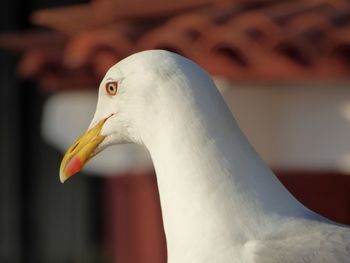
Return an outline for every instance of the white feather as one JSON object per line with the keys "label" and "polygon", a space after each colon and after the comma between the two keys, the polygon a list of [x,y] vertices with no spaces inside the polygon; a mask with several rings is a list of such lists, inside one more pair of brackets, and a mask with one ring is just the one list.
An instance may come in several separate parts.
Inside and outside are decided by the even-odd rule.
{"label": "white feather", "polygon": [[[349,228],[338,225],[320,216],[304,207],[286,190],[254,150],[242,133],[210,77],[207,73],[194,63],[173,53],[158,50],[138,53],[122,61],[110,69],[101,83],[97,108],[91,126],[102,118],[114,114],[105,124],[101,134],[108,136],[100,148],[114,144],[132,142],[143,145],[149,150],[156,170],[168,249],[168,262],[172,263],[189,262],[193,263],[216,262],[220,263],[247,262],[349,262],[350,254],[349,246],[350,238]],[[104,87],[108,78],[119,82],[119,89],[116,97],[107,96]]]}

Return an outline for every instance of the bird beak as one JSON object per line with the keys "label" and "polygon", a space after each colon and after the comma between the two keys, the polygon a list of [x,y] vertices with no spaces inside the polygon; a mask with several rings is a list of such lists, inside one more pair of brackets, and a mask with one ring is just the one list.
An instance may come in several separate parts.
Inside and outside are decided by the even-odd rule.
{"label": "bird beak", "polygon": [[97,154],[96,149],[102,142],[106,137],[100,134],[100,133],[104,124],[108,118],[105,118],[98,123],[92,128],[88,130],[75,141],[70,147],[67,151],[62,160],[60,167],[60,180],[62,183],[75,174],[80,171],[83,167],[93,156]]}

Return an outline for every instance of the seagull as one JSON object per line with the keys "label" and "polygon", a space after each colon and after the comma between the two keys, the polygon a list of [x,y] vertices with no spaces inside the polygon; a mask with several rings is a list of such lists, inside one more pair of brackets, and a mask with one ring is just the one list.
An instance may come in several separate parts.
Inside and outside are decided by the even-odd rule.
{"label": "seagull", "polygon": [[350,262],[350,228],[327,219],[306,208],[289,193],[259,156],[243,134],[208,73],[192,61],[174,53],[162,50],[148,50],[131,55],[110,68],[100,84],[96,111],[88,129],[67,151],[60,166],[60,179],[62,183],[81,170],[85,163],[108,146],[116,144],[134,143],[145,147],[149,152],[155,168],[159,190],[168,254],[168,263],[321,263]]}

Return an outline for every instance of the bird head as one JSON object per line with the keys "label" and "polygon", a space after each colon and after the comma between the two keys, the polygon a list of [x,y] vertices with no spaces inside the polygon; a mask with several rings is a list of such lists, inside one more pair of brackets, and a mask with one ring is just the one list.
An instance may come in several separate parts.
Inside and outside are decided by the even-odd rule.
{"label": "bird head", "polygon": [[167,51],[157,50],[151,50],[137,53],[126,58],[110,68],[101,82],[99,88],[98,100],[95,114],[87,131],[77,139],[67,151],[61,163],[60,170],[60,179],[62,183],[81,170],[87,161],[107,147],[114,144],[129,143],[138,143],[142,145],[143,141],[139,130],[143,130],[149,125],[148,121],[168,106],[167,105],[157,106],[161,100],[160,88],[165,86],[172,90],[177,86],[184,86],[183,83],[175,83],[192,78],[196,78],[196,74],[191,74],[191,70],[187,70],[188,67],[194,69],[193,72],[198,72],[199,67],[190,61],[178,55]]}
{"label": "bird head", "polygon": [[124,143],[135,142],[135,138],[134,134],[130,134],[133,129],[130,123],[137,101],[137,96],[140,95],[142,87],[139,83],[142,83],[144,87],[148,81],[145,80],[150,77],[150,73],[143,72],[143,66],[142,56],[137,56],[132,59],[132,56],[115,65],[110,68],[99,85],[98,98],[95,114],[87,130],[69,147],[62,160],[60,168],[60,180],[62,183],[81,170],[88,161],[97,154],[110,145]]}

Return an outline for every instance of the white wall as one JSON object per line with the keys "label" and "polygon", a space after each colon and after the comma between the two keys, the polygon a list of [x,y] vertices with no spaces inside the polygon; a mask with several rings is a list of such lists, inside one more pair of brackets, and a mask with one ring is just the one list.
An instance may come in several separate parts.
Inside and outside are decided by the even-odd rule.
{"label": "white wall", "polygon": [[275,167],[299,169],[334,169],[350,172],[350,86],[346,83],[319,83],[264,86],[231,84],[227,82],[218,80],[217,82],[225,98],[241,127],[257,150],[269,164]]}
{"label": "white wall", "polygon": [[[330,83],[318,83],[298,85],[249,85],[235,84],[220,80],[215,80],[241,127],[256,149],[270,165],[277,168],[300,169],[315,169],[340,170],[350,172],[350,88],[348,84]],[[44,110],[43,133],[48,142],[63,152],[81,132],[87,128],[94,112],[96,103],[96,92],[92,91],[60,92],[48,100]],[[138,149],[123,145],[110,148],[99,155],[85,168],[89,171],[106,174],[126,169],[136,163],[144,165],[149,162],[147,153]]]}

